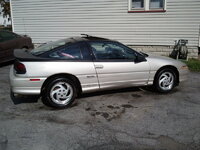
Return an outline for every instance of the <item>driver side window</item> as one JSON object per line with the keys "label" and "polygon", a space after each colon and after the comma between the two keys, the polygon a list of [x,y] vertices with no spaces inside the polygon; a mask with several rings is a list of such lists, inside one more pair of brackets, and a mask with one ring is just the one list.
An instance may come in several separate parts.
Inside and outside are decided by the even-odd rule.
{"label": "driver side window", "polygon": [[130,60],[134,60],[136,58],[135,53],[133,50],[126,47],[116,42],[91,42],[89,43],[94,54],[97,60],[111,60],[115,59],[120,60],[125,60],[129,59]]}

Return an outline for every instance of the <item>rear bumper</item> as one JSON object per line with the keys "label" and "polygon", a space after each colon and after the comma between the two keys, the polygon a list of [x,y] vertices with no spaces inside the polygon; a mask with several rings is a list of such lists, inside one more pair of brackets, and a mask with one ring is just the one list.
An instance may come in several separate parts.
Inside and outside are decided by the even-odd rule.
{"label": "rear bumper", "polygon": [[15,73],[13,69],[13,67],[11,67],[10,72],[10,81],[11,91],[16,94],[29,95],[39,95],[41,92],[41,88],[43,84],[46,79],[47,78],[36,78],[41,80],[39,81],[31,81],[29,80],[34,78],[29,78],[25,76],[20,75],[20,76],[15,75]]}

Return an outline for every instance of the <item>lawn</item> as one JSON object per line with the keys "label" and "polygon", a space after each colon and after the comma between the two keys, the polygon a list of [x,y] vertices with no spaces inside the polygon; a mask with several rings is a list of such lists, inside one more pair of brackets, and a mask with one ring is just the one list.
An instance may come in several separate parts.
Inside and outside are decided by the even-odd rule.
{"label": "lawn", "polygon": [[184,61],[184,63],[186,63],[191,71],[193,71],[200,72],[200,60],[196,59],[189,59],[188,61]]}

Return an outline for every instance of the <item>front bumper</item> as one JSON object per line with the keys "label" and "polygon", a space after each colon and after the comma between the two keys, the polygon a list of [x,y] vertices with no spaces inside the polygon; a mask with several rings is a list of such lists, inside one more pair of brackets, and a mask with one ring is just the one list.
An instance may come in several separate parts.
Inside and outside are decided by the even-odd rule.
{"label": "front bumper", "polygon": [[29,78],[31,77],[27,77],[24,75],[16,75],[14,71],[13,67],[11,67],[10,72],[10,81],[11,91],[16,94],[29,95],[39,95],[41,92],[41,88],[43,84],[46,79],[47,78],[38,78],[38,77],[36,78],[41,80],[39,81],[31,81],[29,80],[34,78],[33,77]]}

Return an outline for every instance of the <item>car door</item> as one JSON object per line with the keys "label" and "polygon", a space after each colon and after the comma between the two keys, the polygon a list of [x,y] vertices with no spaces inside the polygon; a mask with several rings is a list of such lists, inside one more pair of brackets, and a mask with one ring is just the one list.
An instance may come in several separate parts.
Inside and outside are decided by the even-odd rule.
{"label": "car door", "polygon": [[[66,46],[62,46],[55,49],[51,52],[50,53],[46,53],[43,57],[46,57],[58,60],[62,60],[60,64],[54,69],[54,73],[56,69],[57,72],[62,72],[74,75],[78,78],[81,84],[82,90],[85,94],[85,92],[95,91],[99,90],[99,85],[96,72],[94,66],[91,55],[89,52],[88,48],[86,43],[82,42],[78,43],[72,44]],[[62,62],[63,60],[64,62],[64,63]]]}
{"label": "car door", "polygon": [[10,32],[5,31],[1,31],[0,34],[0,56],[1,61],[6,60],[4,61],[13,59],[13,50],[18,47],[15,46],[17,46],[16,37],[17,39],[16,35]]}
{"label": "car door", "polygon": [[105,42],[89,42],[90,47],[95,57],[94,64],[97,73],[100,86],[100,88],[125,87],[143,85],[147,84],[149,77],[150,66],[149,65],[147,61],[136,62],[136,55],[140,55],[140,54],[133,50],[117,42],[103,41]]}

